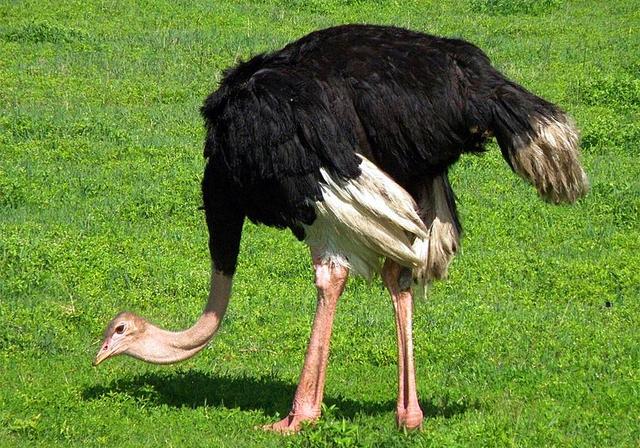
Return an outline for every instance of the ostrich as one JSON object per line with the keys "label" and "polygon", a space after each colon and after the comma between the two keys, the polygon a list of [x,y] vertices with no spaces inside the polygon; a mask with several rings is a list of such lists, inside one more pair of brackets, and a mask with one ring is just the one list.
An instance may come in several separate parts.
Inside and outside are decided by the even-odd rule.
{"label": "ostrich", "polygon": [[201,110],[206,129],[202,191],[212,262],[211,290],[202,316],[191,328],[177,333],[165,330],[132,313],[120,313],[109,324],[94,364],[121,353],[155,364],[174,363],[188,358],[203,349],[218,330],[229,301],[244,219],[289,230],[310,247],[317,291],[317,308],[302,371],[289,415],[264,428],[282,432],[298,431],[303,422],[316,420],[320,415],[332,324],[337,304],[350,272],[367,277],[378,273],[390,293],[395,313],[398,349],[398,392],[396,416],[398,426],[411,429],[420,427],[423,419],[416,388],[412,335],[412,292],[433,280],[443,278],[459,245],[461,231],[454,196],[446,173],[463,153],[479,153],[494,135],[510,168],[535,186],[542,198],[555,203],[573,202],[585,194],[589,184],[579,161],[578,134],[572,121],[562,110],[511,81],[491,66],[488,57],[477,47],[462,40],[441,38],[395,27],[363,25],[344,25],[314,32],[276,52],[258,55],[226,71],[219,87],[205,101]]}

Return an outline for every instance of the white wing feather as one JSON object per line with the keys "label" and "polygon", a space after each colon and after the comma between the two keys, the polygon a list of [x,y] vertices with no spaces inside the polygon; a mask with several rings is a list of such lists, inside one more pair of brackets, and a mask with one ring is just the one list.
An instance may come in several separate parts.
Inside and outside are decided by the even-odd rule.
{"label": "white wing feather", "polygon": [[346,180],[335,177],[325,170],[321,169],[324,182],[322,186],[323,200],[315,203],[317,218],[313,225],[305,227],[306,239],[309,245],[321,251],[325,257],[340,261],[359,274],[370,278],[373,272],[379,272],[382,258],[387,256],[402,265],[413,269],[420,268],[424,263],[424,254],[414,248],[415,239],[428,239],[428,232],[416,210],[416,205],[412,197],[386,174],[362,156],[361,175],[356,178]]}

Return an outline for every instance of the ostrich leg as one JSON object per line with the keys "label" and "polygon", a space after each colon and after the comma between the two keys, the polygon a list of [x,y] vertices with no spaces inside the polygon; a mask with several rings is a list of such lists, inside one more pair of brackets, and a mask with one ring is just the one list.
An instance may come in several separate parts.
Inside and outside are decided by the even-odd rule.
{"label": "ostrich leg", "polygon": [[400,428],[415,429],[421,426],[423,418],[423,413],[419,405],[417,395],[413,354],[412,325],[412,315],[413,309],[411,288],[411,272],[387,258],[382,270],[382,278],[391,295],[395,312],[398,346],[398,382],[397,423]]}
{"label": "ostrich leg", "polygon": [[282,420],[263,427],[264,429],[280,432],[295,432],[299,430],[303,422],[316,420],[320,416],[326,370],[332,326],[338,300],[343,291],[348,275],[348,269],[331,261],[324,261],[312,251],[313,263],[315,271],[315,283],[318,291],[317,306],[310,339],[306,354],[303,368],[289,415]]}

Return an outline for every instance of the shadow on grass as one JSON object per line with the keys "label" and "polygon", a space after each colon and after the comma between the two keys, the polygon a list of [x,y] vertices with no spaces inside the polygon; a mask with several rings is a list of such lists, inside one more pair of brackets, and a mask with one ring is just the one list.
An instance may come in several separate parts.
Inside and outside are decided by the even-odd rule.
{"label": "shadow on grass", "polygon": [[[97,385],[86,387],[82,394],[83,400],[96,400],[124,395],[136,401],[150,405],[195,408],[205,406],[236,408],[243,410],[261,410],[266,416],[287,415],[296,386],[272,377],[240,377],[218,376],[195,371],[170,373],[150,373],[116,380],[105,386]],[[326,396],[324,402],[328,407],[335,406],[334,415],[338,418],[353,419],[357,414],[373,416],[395,411],[395,400],[380,402],[354,400],[340,396]],[[472,409],[479,409],[479,403],[445,399],[421,400],[421,406],[426,418],[441,417],[449,418]]]}

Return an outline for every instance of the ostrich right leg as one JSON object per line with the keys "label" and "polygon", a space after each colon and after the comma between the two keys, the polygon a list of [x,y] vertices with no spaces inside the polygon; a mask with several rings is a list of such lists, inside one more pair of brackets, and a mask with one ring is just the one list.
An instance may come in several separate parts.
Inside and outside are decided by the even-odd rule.
{"label": "ostrich right leg", "polygon": [[392,297],[395,313],[398,344],[398,382],[397,423],[400,428],[415,429],[421,427],[423,418],[423,413],[418,402],[413,354],[412,325],[412,318],[413,308],[411,286],[412,272],[387,258],[382,270],[382,278]]}
{"label": "ostrich right leg", "polygon": [[312,249],[313,264],[315,271],[315,283],[318,291],[317,302],[317,308],[310,339],[306,354],[303,368],[294,398],[292,408],[288,416],[280,421],[263,427],[264,429],[279,432],[295,432],[299,430],[303,422],[316,420],[320,416],[326,369],[329,352],[329,346],[333,322],[338,300],[344,289],[348,275],[348,269],[331,261],[323,261],[320,256],[314,254]]}

